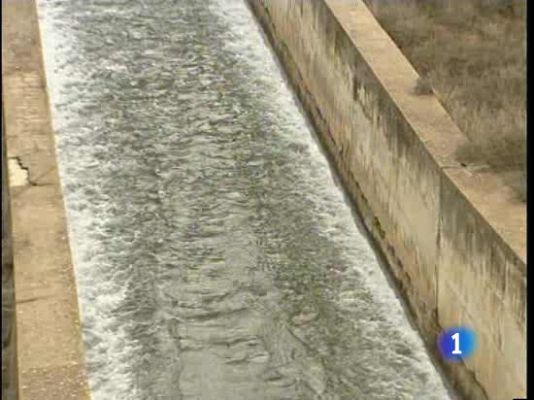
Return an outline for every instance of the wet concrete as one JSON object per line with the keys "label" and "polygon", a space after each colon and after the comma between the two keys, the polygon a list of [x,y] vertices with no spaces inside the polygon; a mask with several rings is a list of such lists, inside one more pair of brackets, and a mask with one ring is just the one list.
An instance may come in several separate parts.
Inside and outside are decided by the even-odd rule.
{"label": "wet concrete", "polygon": [[287,85],[249,10],[241,0],[123,1],[44,0],[39,2],[46,65],[77,281],[93,399],[444,399],[450,397],[414,329],[410,324],[373,251]]}

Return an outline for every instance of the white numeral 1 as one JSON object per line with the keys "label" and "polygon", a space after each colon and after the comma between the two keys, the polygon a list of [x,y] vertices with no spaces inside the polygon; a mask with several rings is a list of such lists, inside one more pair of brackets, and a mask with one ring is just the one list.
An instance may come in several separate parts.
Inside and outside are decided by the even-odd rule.
{"label": "white numeral 1", "polygon": [[459,354],[463,354],[462,353],[460,349],[460,335],[459,333],[455,333],[455,334],[451,336],[454,341],[455,344],[454,349],[451,353],[455,355]]}

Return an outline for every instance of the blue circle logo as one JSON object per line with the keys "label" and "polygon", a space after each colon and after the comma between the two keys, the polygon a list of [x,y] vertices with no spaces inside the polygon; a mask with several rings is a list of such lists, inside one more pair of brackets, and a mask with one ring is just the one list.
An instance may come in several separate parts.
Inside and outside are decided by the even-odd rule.
{"label": "blue circle logo", "polygon": [[467,358],[473,354],[476,348],[476,335],[474,331],[467,327],[461,327],[454,327],[446,330],[441,333],[438,338],[438,347],[442,357],[451,362],[458,362]]}

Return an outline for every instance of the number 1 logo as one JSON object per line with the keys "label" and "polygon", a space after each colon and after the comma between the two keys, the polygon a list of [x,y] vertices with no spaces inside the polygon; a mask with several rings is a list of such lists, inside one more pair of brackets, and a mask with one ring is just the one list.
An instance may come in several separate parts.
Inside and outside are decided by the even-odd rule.
{"label": "number 1 logo", "polygon": [[458,362],[463,360],[472,355],[476,348],[476,336],[474,331],[467,327],[460,326],[448,329],[442,332],[438,338],[438,347],[442,357],[451,362]]}
{"label": "number 1 logo", "polygon": [[460,333],[458,332],[454,334],[450,337],[454,340],[454,349],[451,354],[457,355],[461,355],[462,353],[462,351],[460,349]]}

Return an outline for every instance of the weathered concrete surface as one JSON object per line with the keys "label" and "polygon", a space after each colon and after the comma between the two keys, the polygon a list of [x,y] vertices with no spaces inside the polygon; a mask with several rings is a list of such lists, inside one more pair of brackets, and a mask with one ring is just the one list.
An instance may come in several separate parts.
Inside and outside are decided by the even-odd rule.
{"label": "weathered concrete surface", "polygon": [[31,0],[2,1],[2,70],[7,152],[10,176],[23,178],[11,182],[10,194],[11,198],[16,321],[19,398],[23,400],[70,399],[89,399],[89,393],[86,378],[76,288],[68,241],[63,201],[57,170],[54,139],[50,119],[35,2]]}
{"label": "weathered concrete surface", "polygon": [[514,200],[513,194],[484,166],[462,167],[454,158],[455,150],[467,140],[433,95],[418,96],[413,92],[418,75],[360,0],[249,0],[286,69],[300,99],[328,149],[348,191],[358,207],[367,227],[380,246],[428,344],[434,349],[436,336],[442,328],[463,324],[469,324],[478,333],[479,347],[475,355],[464,364],[444,365],[452,381],[468,399],[501,399],[526,396],[526,331],[525,327],[526,291],[526,214],[524,205]]}

